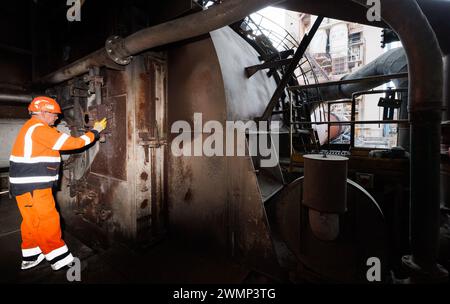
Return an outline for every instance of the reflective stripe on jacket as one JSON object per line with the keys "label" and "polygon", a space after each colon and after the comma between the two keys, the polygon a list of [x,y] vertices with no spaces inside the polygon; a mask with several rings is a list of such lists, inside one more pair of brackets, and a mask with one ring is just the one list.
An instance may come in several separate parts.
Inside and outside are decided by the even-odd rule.
{"label": "reflective stripe on jacket", "polygon": [[94,133],[88,132],[80,137],[73,137],[59,131],[55,128],[47,125],[35,117],[33,117],[26,122],[20,131],[13,146],[10,158],[10,167],[9,171],[10,189],[11,194],[15,196],[38,189],[50,188],[56,184],[58,180],[60,161],[60,150],[72,150],[81,148],[89,144],[94,141],[95,137]]}

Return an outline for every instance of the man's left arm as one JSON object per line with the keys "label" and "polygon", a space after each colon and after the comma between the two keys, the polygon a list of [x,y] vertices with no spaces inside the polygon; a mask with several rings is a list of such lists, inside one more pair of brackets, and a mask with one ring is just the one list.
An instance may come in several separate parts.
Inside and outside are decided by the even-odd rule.
{"label": "man's left arm", "polygon": [[95,141],[96,138],[98,138],[98,132],[95,130],[86,132],[85,134],[79,137],[74,137],[67,134],[59,132],[56,128],[46,126],[42,126],[37,128],[33,134],[33,139],[47,147],[58,151],[73,150],[85,147]]}

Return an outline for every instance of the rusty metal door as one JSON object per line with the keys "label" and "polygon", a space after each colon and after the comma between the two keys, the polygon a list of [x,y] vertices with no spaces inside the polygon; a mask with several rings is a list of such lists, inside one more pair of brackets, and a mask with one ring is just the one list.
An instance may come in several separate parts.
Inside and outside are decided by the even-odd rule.
{"label": "rusty metal door", "polygon": [[136,185],[136,239],[140,242],[154,241],[164,235],[165,227],[165,164],[167,145],[167,121],[166,117],[167,109],[166,79],[167,71],[165,57],[153,54],[147,54],[141,57],[142,64],[136,64],[134,74],[134,87],[136,106],[136,149],[135,160],[137,180]]}

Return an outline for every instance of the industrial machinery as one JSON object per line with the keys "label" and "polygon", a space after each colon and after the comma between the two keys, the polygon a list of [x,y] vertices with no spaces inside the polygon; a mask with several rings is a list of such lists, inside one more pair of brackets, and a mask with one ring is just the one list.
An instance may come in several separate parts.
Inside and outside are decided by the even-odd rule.
{"label": "industrial machinery", "polygon": [[[442,150],[440,136],[443,100],[448,106],[448,86],[449,26],[441,22],[442,12],[439,1],[382,0],[382,21],[366,21],[367,1],[342,1],[342,6],[336,7],[333,1],[274,1],[270,0],[180,1],[169,4],[150,4],[145,1],[112,1],[110,7],[90,0],[83,1],[84,22],[67,24],[64,3],[54,9],[48,1],[35,1],[26,4],[32,18],[28,23],[31,53],[15,52],[12,70],[18,70],[15,82],[6,86],[0,75],[0,98],[6,114],[1,115],[2,152],[0,160],[6,178],[9,141],[27,114],[24,106],[37,94],[53,95],[59,102],[64,114],[58,129],[77,136],[99,119],[107,116],[108,126],[99,142],[90,148],[63,155],[62,179],[56,196],[66,229],[88,246],[105,250],[119,241],[133,248],[157,246],[159,241],[168,237],[187,241],[206,250],[217,249],[254,272],[278,282],[373,282],[390,283],[409,278],[412,282],[445,280],[449,274],[440,264],[448,267],[448,124],[443,124]],[[336,18],[391,29],[396,35],[386,32],[385,44],[399,38],[404,47],[391,49],[365,66],[337,80],[330,80],[318,62],[306,51],[324,18]],[[271,31],[264,16],[253,13],[269,5],[317,15],[306,34],[297,40],[286,30]],[[269,130],[244,131],[243,155],[219,153],[207,156],[195,149],[210,144],[211,136],[227,143],[229,134],[215,127],[238,121],[246,124],[271,122]],[[361,148],[355,143],[355,124],[399,124],[399,148],[385,150]],[[384,111],[383,120],[356,121],[356,98],[376,93],[384,94],[378,105]],[[189,128],[181,149],[190,153],[177,155],[173,146],[181,129]],[[255,135],[267,144],[268,155],[259,150],[252,154],[251,137]],[[348,103],[350,120],[332,113],[332,106]],[[398,15],[398,11],[409,12],[408,27]],[[374,89],[392,80],[397,88]],[[269,155],[276,161],[270,166],[264,165]],[[446,54],[444,69],[441,54]],[[28,56],[28,66],[21,56]],[[42,20],[55,20],[53,25]],[[394,110],[401,114],[394,119]],[[17,8],[10,2],[12,12]]]}

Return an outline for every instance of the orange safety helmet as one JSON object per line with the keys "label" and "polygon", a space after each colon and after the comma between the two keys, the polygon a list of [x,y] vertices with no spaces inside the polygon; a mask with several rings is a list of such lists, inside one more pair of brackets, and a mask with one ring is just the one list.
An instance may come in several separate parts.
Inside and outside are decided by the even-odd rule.
{"label": "orange safety helmet", "polygon": [[56,101],[55,99],[49,97],[43,96],[39,96],[34,98],[28,107],[29,112],[38,113],[42,111],[58,114],[61,114],[61,109],[59,105]]}

